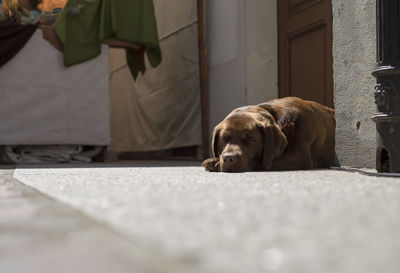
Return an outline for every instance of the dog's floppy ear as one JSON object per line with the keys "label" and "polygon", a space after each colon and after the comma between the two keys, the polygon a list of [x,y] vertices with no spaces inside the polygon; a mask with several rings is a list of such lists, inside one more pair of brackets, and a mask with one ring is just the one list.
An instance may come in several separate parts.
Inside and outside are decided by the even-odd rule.
{"label": "dog's floppy ear", "polygon": [[214,129],[213,133],[212,144],[212,149],[214,157],[219,157],[220,155],[218,150],[219,142],[220,127],[218,124]]}
{"label": "dog's floppy ear", "polygon": [[298,117],[298,113],[292,109],[290,108],[286,108],[275,106],[275,108],[272,104],[264,103],[259,105],[260,108],[268,112],[272,115],[275,120],[277,124],[286,135],[286,130],[293,130],[294,125]]}
{"label": "dog's floppy ear", "polygon": [[288,143],[286,138],[276,123],[274,122],[267,121],[265,125],[264,123],[261,127],[263,135],[263,164],[266,170],[270,170],[272,166],[273,160],[280,156],[285,150]]}

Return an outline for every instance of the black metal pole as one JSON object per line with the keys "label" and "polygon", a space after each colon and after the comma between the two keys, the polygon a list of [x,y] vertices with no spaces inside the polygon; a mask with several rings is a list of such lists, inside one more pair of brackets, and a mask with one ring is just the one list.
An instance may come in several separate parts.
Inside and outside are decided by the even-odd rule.
{"label": "black metal pole", "polygon": [[377,62],[378,66],[373,73],[377,80],[375,91],[375,100],[377,107],[379,113],[372,118],[376,122],[377,134],[377,142],[376,169],[380,172],[400,172],[400,2],[396,0],[376,0],[377,27]]}

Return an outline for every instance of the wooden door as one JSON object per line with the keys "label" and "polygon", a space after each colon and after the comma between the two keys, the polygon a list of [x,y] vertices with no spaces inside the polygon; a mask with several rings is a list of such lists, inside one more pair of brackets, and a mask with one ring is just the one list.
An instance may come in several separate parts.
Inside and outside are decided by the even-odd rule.
{"label": "wooden door", "polygon": [[328,106],[333,107],[333,79],[332,56],[332,0],[278,0],[278,24],[279,54],[279,93],[280,97],[295,96],[315,101]]}

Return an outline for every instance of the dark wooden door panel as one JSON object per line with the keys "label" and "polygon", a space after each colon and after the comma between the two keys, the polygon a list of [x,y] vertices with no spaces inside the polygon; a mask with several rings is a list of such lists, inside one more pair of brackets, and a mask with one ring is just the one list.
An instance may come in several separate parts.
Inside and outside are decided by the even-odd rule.
{"label": "dark wooden door panel", "polygon": [[278,0],[279,38],[279,92],[281,97],[290,96],[297,96],[306,99],[315,101],[333,107],[333,86],[332,53],[332,19],[331,2],[327,0]]}
{"label": "dark wooden door panel", "polygon": [[[288,15],[292,15],[297,12],[299,12],[305,9],[321,2],[323,2],[323,0],[289,0],[288,2],[287,9]],[[281,2],[286,1],[284,0]]]}
{"label": "dark wooden door panel", "polygon": [[326,72],[325,67],[325,53],[326,51],[324,42],[326,33],[324,27],[313,29],[301,35],[297,35],[289,38],[288,42],[290,59],[289,64],[289,82],[290,84],[289,89],[292,94],[300,96],[305,99],[312,100],[319,102],[324,103],[324,95],[322,91],[325,89],[325,76]]}

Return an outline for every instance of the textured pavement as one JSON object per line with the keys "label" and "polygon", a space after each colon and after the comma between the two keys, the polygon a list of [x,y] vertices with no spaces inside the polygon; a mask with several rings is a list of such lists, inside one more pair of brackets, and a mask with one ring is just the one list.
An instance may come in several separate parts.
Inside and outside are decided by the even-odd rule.
{"label": "textured pavement", "polygon": [[[89,272],[79,263],[84,252],[91,258],[85,263],[95,267],[94,257],[99,256],[100,269],[91,272],[108,272],[104,265],[111,264],[119,268],[119,272],[214,272],[239,273],[278,272],[353,272],[400,272],[400,178],[373,177],[360,174],[331,170],[257,173],[207,173],[196,163],[156,163],[140,162],[124,166],[89,168],[20,168],[0,172],[0,194],[5,196],[0,209],[0,237],[6,238],[0,241],[0,272],[45,272],[41,271],[12,271],[3,269],[15,268],[17,259],[21,270],[27,265],[35,264],[40,260],[50,260],[52,265],[68,263],[78,268],[72,272]],[[70,230],[75,238],[71,239],[68,234]],[[28,212],[31,205],[35,212]],[[79,242],[78,247],[74,248],[75,241]]]}
{"label": "textured pavement", "polygon": [[13,178],[13,170],[0,170],[0,273],[85,273],[89,272],[104,273],[121,273],[132,272],[139,273],[176,272],[183,273],[196,271],[182,263],[178,264],[166,259],[165,255],[148,245],[143,247],[130,238],[122,236],[104,223],[97,222],[79,212],[20,183]]}

